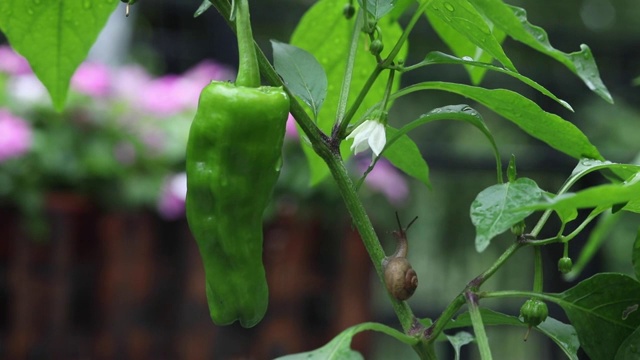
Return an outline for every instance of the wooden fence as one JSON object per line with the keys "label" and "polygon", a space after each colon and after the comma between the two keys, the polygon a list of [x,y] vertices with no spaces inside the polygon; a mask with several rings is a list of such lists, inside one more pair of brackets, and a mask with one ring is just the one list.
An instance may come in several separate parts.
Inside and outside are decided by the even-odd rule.
{"label": "wooden fence", "polygon": [[[319,347],[344,328],[371,319],[369,301],[370,262],[358,237],[346,223],[340,239],[328,234],[325,224],[313,219],[301,220],[294,209],[283,209],[275,220],[266,226],[264,259],[270,288],[270,306],[265,318],[258,326],[247,330],[238,326],[216,327],[209,318],[204,289],[204,273],[197,249],[185,221],[163,222],[150,212],[103,212],[75,195],[51,196],[47,204],[47,217],[50,233],[45,241],[33,241],[20,229],[18,215],[10,209],[0,210],[0,359],[268,359],[288,353],[304,351]],[[354,338],[353,347],[367,355],[368,336],[364,334]]]}

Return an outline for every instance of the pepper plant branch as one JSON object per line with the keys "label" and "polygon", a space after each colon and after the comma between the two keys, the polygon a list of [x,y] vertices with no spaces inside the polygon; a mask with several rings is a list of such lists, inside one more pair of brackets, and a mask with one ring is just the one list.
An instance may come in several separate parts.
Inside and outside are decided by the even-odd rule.
{"label": "pepper plant branch", "polygon": [[451,301],[440,316],[430,327],[426,329],[423,336],[429,342],[434,342],[442,331],[443,331],[447,324],[464,304],[465,302],[465,293],[469,291],[476,292],[480,286],[494,274],[517,250],[525,245],[519,241],[516,241],[486,270],[469,282],[463,291]]}
{"label": "pepper plant branch", "polygon": [[538,240],[533,239],[524,241],[527,245],[540,246],[545,245],[553,243],[567,243],[574,238],[592,221],[596,218],[603,212],[607,210],[606,208],[596,208],[592,210],[592,211],[582,223],[568,235],[564,236],[561,235],[550,238]]}
{"label": "pepper plant branch", "polygon": [[432,1],[430,0],[422,0],[422,1],[418,8],[414,13],[407,25],[404,29],[402,34],[387,57],[382,63],[381,66],[384,68],[391,66],[393,62],[403,46],[418,20],[419,20],[426,9],[427,5]]}
{"label": "pepper plant branch", "polygon": [[533,291],[539,293],[543,292],[543,267],[542,260],[541,251],[540,247],[534,247],[534,274]]}
{"label": "pepper plant branch", "polygon": [[353,70],[360,34],[360,29],[362,25],[362,17],[367,15],[360,11],[359,11],[356,17],[348,55],[347,62],[339,99],[336,116],[337,121],[334,127],[341,122],[345,114],[351,86],[351,80],[353,76]]}
{"label": "pepper plant branch", "polygon": [[403,31],[402,35],[398,40],[389,54],[382,63],[378,63],[362,89],[353,103],[343,118],[338,123],[332,132],[332,139],[338,143],[345,137],[347,127],[377,78],[384,69],[392,67],[394,61],[415,25],[420,18],[430,0],[422,2]]}
{"label": "pepper plant branch", "polygon": [[471,291],[466,291],[464,294],[468,308],[480,354],[480,358],[483,360],[492,360],[492,357],[488,340],[478,304],[478,295]]}
{"label": "pepper plant branch", "polygon": [[[535,239],[543,227],[553,211],[552,209],[547,209],[543,214],[534,228],[530,233]],[[561,187],[556,196],[566,193],[582,176],[570,176]]]}
{"label": "pepper plant branch", "polygon": [[367,80],[365,84],[362,89],[345,115],[334,129],[332,133],[332,139],[338,143],[345,137],[346,129],[350,122],[362,103],[368,92],[375,82],[377,78],[384,68],[379,65],[377,65]]}
{"label": "pepper plant branch", "polygon": [[[318,153],[326,162],[342,196],[356,228],[361,236],[363,243],[369,254],[377,274],[380,280],[384,282],[384,270],[382,265],[385,255],[375,232],[372,224],[356,192],[352,181],[348,174],[343,162],[339,155],[334,153]],[[392,305],[405,332],[412,328],[414,317],[412,311],[406,302],[397,300],[389,295]]]}

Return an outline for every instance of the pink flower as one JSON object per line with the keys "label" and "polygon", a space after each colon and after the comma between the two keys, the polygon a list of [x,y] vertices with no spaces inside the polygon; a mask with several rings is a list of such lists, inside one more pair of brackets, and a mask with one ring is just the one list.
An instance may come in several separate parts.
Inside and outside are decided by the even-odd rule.
{"label": "pink flower", "polygon": [[0,72],[4,72],[13,75],[22,75],[27,74],[32,72],[29,64],[25,58],[18,54],[10,47],[5,45],[0,45]]}
{"label": "pink flower", "polygon": [[186,173],[180,173],[170,177],[165,181],[158,204],[158,211],[161,217],[167,220],[175,220],[183,216],[185,211],[185,202],[187,190],[187,184]]}
{"label": "pink flower", "polygon": [[224,65],[218,64],[210,60],[204,60],[187,70],[183,75],[183,77],[192,81],[198,82],[201,87],[203,87],[213,80],[222,81],[232,81],[236,74],[230,69]]}
{"label": "pink flower", "polygon": [[201,89],[194,89],[191,83],[176,75],[165,75],[148,83],[142,90],[140,101],[140,107],[145,111],[160,116],[170,116],[178,113],[191,106],[195,103],[197,105],[198,95]]}
{"label": "pink flower", "polygon": [[111,76],[109,68],[105,64],[85,62],[81,64],[71,79],[71,87],[78,92],[91,96],[100,97],[108,96],[111,91]]}
{"label": "pink flower", "polygon": [[23,119],[13,115],[6,110],[0,109],[0,162],[4,161],[11,158],[16,158],[21,156],[27,152],[31,147],[32,141],[32,132],[28,123]]}
{"label": "pink flower", "polygon": [[298,138],[298,131],[297,131],[295,118],[290,114],[289,114],[286,125],[285,137],[286,139],[297,140]]}
{"label": "pink flower", "polygon": [[[409,192],[407,181],[400,172],[385,159],[380,159],[366,178],[365,183],[370,189],[381,193],[394,205],[400,205],[407,199]],[[364,172],[368,167],[368,162],[360,162],[359,167],[360,171]]]}
{"label": "pink flower", "polygon": [[136,65],[132,66],[127,66],[120,68],[114,73],[112,86],[115,96],[133,103],[137,103],[143,90],[151,80],[151,78],[144,68]]}

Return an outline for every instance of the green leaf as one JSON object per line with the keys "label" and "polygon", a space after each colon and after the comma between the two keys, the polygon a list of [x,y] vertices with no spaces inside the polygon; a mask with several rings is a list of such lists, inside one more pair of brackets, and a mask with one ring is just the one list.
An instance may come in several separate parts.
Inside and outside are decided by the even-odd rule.
{"label": "green leaf", "polygon": [[[377,21],[393,10],[394,6],[394,0],[367,0],[367,12],[371,14]],[[362,6],[363,3],[362,0],[358,0],[358,3]]]}
{"label": "green leaf", "polygon": [[519,80],[535,89],[557,102],[564,107],[573,112],[573,108],[565,101],[560,99],[548,90],[531,79],[516,72],[490,64],[471,60],[472,59],[459,58],[443,53],[435,51],[437,52],[430,52],[422,62],[413,66],[423,66],[435,64],[461,64],[467,66],[483,68],[494,71],[511,76]]}
{"label": "green leaf", "polygon": [[450,105],[434,109],[427,113],[423,114],[417,119],[412,121],[405,125],[395,133],[387,132],[387,142],[381,154],[386,156],[386,152],[388,148],[392,148],[398,139],[405,136],[409,132],[417,127],[433,121],[444,120],[455,120],[467,122],[481,131],[489,141],[492,147],[496,161],[496,166],[498,182],[502,182],[501,165],[500,155],[495,141],[490,131],[486,126],[482,117],[479,112],[464,104],[458,105]]}
{"label": "green leaf", "polygon": [[[543,334],[556,343],[569,359],[574,360],[578,360],[577,352],[580,346],[577,334],[572,326],[561,322],[548,316],[546,320],[533,329]],[[528,326],[517,317],[493,311],[485,308],[480,310],[484,324],[489,326],[500,325],[506,325],[517,326],[527,328]],[[453,329],[471,326],[471,321],[468,311],[458,316],[455,320],[448,323],[445,329]]]}
{"label": "green leaf", "polygon": [[635,177],[624,183],[595,186],[575,193],[567,193],[537,204],[532,204],[524,208],[535,210],[557,209],[568,208],[578,209],[587,208],[609,208],[616,204],[626,203],[630,201],[634,201],[640,200],[640,172]]}
{"label": "green leaf", "polygon": [[460,360],[460,353],[461,347],[470,343],[475,340],[473,335],[465,331],[461,331],[452,336],[446,335],[447,338],[451,344],[454,348],[455,354],[455,360]]}
{"label": "green leaf", "polygon": [[414,4],[415,0],[396,0],[394,3],[394,7],[390,14],[389,13],[390,20],[396,20],[400,18],[405,12],[408,7]]}
{"label": "green leaf", "polygon": [[500,28],[512,38],[544,54],[553,58],[564,65],[575,74],[593,91],[609,103],[613,103],[612,97],[600,77],[598,69],[589,47],[582,43],[580,52],[565,53],[552,47],[548,39],[548,35],[543,29],[528,22],[525,9],[507,5],[501,0],[468,0],[474,7],[496,26]]}
{"label": "green leaf", "polygon": [[427,187],[431,187],[429,179],[429,169],[416,144],[406,134],[398,136],[399,131],[387,125],[386,132],[387,138],[395,138],[393,146],[385,147],[381,155],[387,159],[396,167],[407,174],[424,183]]}
{"label": "green leaf", "polygon": [[494,37],[491,29],[481,14],[466,0],[432,0],[426,11],[430,19],[436,16],[476,46],[484,50],[510,70],[518,72],[512,63],[505,53],[499,41]]}
{"label": "green leaf", "polygon": [[637,233],[636,238],[633,245],[632,258],[632,262],[636,279],[640,279],[640,228]]}
{"label": "green leaf", "polygon": [[542,191],[533,180],[526,178],[519,178],[514,182],[495,185],[491,186],[480,192],[476,198],[472,203],[470,213],[471,219],[476,228],[476,236],[475,240],[476,250],[480,252],[484,251],[489,244],[492,238],[511,228],[511,226],[523,220],[534,211],[526,209],[526,206],[539,201],[542,195]]}
{"label": "green leaf", "polygon": [[[485,63],[489,63],[493,61],[493,56],[467,39],[467,37],[457,31],[450,26],[443,20],[439,16],[435,15],[430,11],[425,12],[432,26],[438,35],[459,58],[470,58],[478,62]],[[470,76],[472,84],[477,85],[480,83],[487,69],[487,68],[476,66],[464,65]],[[506,37],[506,34],[498,28],[490,26],[493,35],[498,43],[502,43]]]}
{"label": "green leaf", "polygon": [[640,355],[640,326],[623,342],[617,352],[614,360],[637,360]]}
{"label": "green leaf", "polygon": [[[388,126],[386,127],[387,142],[381,154],[404,172],[422,182],[429,187],[431,186],[428,178],[429,174],[429,169],[420,152],[415,144],[406,134],[417,127],[433,121],[442,120],[457,120],[467,122],[480,130],[489,141],[492,147],[496,161],[496,166],[498,182],[502,182],[501,164],[500,155],[495,141],[491,133],[485,124],[480,114],[466,104],[460,105],[452,105],[434,109],[407,124],[398,130]],[[380,157],[374,159],[368,170],[364,173],[366,177]]]}
{"label": "green leaf", "polygon": [[423,82],[404,88],[392,95],[393,99],[419,90],[441,90],[459,94],[479,102],[517,125],[523,130],[532,136],[546,143],[550,146],[574,158],[584,158],[603,159],[596,148],[576,126],[556,115],[543,111],[537,104],[517,93],[503,89],[487,89],[467,85],[443,82]]}
{"label": "green leaf", "polygon": [[581,159],[572,172],[569,180],[573,180],[575,178],[580,178],[594,171],[602,171],[602,174],[616,182],[625,181],[631,178],[640,172],[640,165],[616,163],[606,161],[591,159]]}
{"label": "green leaf", "polygon": [[[307,51],[315,56],[326,72],[328,81],[328,93],[322,108],[318,113],[317,122],[322,131],[329,133],[335,121],[342,82],[345,73],[347,57],[354,26],[355,17],[349,20],[345,19],[342,13],[345,0],[320,0],[304,14],[294,32],[290,43]],[[359,39],[358,52],[355,59],[353,76],[349,93],[349,100],[348,106],[352,104],[358,93],[363,87],[376,65],[375,57],[363,50],[369,38],[362,32]],[[387,17],[380,20],[378,24],[384,36],[383,40],[385,47],[381,55],[385,57],[402,34],[401,25]],[[378,103],[383,98],[387,77],[379,77],[374,83],[355,115],[354,119],[359,119],[367,109]],[[316,184],[326,177],[329,171],[325,163],[307,144],[303,148],[309,163],[311,174],[311,184]],[[397,56],[405,59],[407,52],[406,44]],[[400,76],[395,76],[394,86],[396,89],[400,80]],[[351,155],[344,151],[345,158]]]}
{"label": "green leaf", "polygon": [[272,40],[274,67],[287,87],[294,95],[299,97],[309,106],[313,113],[315,119],[319,111],[326,96],[327,90],[327,78],[323,68],[318,62],[314,56],[306,51],[295,46]]}
{"label": "green leaf", "polygon": [[582,347],[591,360],[606,360],[613,359],[620,346],[640,325],[640,311],[630,312],[630,308],[636,307],[640,302],[640,283],[629,276],[613,273],[601,273],[581,282],[574,287],[562,293],[555,295],[557,304],[562,307],[577,332]]}
{"label": "green leaf", "polygon": [[320,348],[312,351],[296,354],[289,355],[277,358],[276,360],[304,360],[308,359],[329,360],[355,360],[364,359],[361,354],[351,349],[350,344],[353,336],[362,331],[369,330],[378,331],[393,337],[402,342],[409,345],[415,345],[418,341],[418,339],[404,334],[394,329],[382,324],[369,322],[356,325],[346,329],[335,337],[328,343]]}
{"label": "green leaf", "polygon": [[200,16],[201,15],[210,8],[210,7],[214,5],[208,0],[203,0],[203,1],[199,7],[195,12],[193,16],[195,18]]}
{"label": "green leaf", "polygon": [[107,20],[118,4],[116,0],[53,0],[43,1],[1,0],[0,5],[0,29],[5,34],[13,48],[28,60],[34,72],[47,89],[57,110],[61,110],[64,106],[71,78],[76,69],[85,58]]}

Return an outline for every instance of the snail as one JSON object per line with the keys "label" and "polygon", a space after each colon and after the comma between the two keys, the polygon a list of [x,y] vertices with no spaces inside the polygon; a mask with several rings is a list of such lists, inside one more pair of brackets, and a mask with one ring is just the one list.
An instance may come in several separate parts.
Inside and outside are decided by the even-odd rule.
{"label": "snail", "polygon": [[406,231],[417,218],[416,216],[407,227],[403,229],[398,218],[399,231],[394,231],[393,234],[396,238],[398,242],[395,252],[390,256],[385,258],[382,263],[384,270],[384,278],[386,287],[389,293],[398,300],[406,300],[412,296],[418,285],[418,280],[416,272],[406,258],[408,250],[408,244],[406,235]]}

